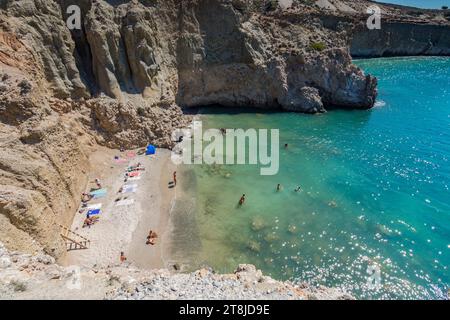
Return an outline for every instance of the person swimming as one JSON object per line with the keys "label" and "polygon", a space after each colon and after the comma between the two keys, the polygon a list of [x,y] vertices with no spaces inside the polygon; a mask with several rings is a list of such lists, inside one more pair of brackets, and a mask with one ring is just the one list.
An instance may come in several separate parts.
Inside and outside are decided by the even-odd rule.
{"label": "person swimming", "polygon": [[277,191],[281,191],[282,189],[282,188],[281,184],[278,184],[277,187]]}
{"label": "person swimming", "polygon": [[301,191],[301,187],[299,186],[297,186],[294,191],[296,192],[300,192]]}
{"label": "person swimming", "polygon": [[239,201],[239,205],[241,206],[245,203],[245,199],[246,195],[244,194],[243,194]]}

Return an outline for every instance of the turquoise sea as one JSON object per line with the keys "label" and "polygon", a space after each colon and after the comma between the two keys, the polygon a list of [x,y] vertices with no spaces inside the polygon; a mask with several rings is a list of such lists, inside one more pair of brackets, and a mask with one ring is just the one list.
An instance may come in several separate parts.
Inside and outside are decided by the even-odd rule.
{"label": "turquoise sea", "polygon": [[377,2],[384,3],[388,3],[401,5],[408,6],[423,8],[430,9],[439,9],[443,6],[450,6],[450,0],[381,0]]}
{"label": "turquoise sea", "polygon": [[[276,128],[280,130],[280,144],[288,143],[289,147],[280,151],[280,172],[274,176],[261,176],[257,165],[189,166],[189,188],[196,193],[195,220],[198,237],[197,264],[208,265],[221,272],[232,272],[239,263],[252,263],[274,278],[343,288],[357,297],[367,299],[443,299],[448,297],[450,275],[450,58],[390,58],[355,61],[361,68],[379,78],[379,97],[375,108],[369,111],[334,110],[322,115],[307,115],[292,113],[263,113],[259,111],[203,108],[203,126],[214,128]],[[380,269],[380,281],[377,287],[368,286],[368,269],[371,265]],[[239,209],[236,205],[243,192],[247,195],[246,204]],[[301,193],[293,192],[297,184],[302,187]],[[283,184],[282,191],[276,192],[277,183]]]}

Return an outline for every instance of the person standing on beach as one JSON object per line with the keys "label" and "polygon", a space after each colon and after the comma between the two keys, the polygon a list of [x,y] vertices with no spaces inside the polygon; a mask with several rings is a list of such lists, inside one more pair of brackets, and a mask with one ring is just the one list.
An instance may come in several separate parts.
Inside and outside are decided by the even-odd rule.
{"label": "person standing on beach", "polygon": [[177,174],[176,170],[173,174],[173,180],[175,187],[177,184]]}
{"label": "person standing on beach", "polygon": [[245,194],[243,194],[239,201],[239,205],[242,206],[245,202]]}
{"label": "person standing on beach", "polygon": [[120,262],[122,263],[126,261],[127,259],[124,254],[124,252],[121,252],[120,255]]}

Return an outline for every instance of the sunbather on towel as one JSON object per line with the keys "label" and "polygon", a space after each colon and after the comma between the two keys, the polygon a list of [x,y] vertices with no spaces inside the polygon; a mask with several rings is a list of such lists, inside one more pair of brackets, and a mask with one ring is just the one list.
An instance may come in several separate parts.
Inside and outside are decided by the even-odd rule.
{"label": "sunbather on towel", "polygon": [[94,220],[91,218],[89,217],[85,219],[83,224],[83,228],[88,227],[90,228],[91,225],[94,224]]}
{"label": "sunbather on towel", "polygon": [[93,197],[93,196],[87,193],[83,193],[82,196],[82,202],[86,202],[90,201]]}
{"label": "sunbather on towel", "polygon": [[156,240],[158,237],[158,236],[155,231],[150,230],[148,237],[147,235],[147,240],[146,244],[155,245]]}
{"label": "sunbather on towel", "polygon": [[85,219],[83,224],[83,228],[88,227],[90,228],[90,226],[96,223],[99,219],[98,217],[90,217],[90,216]]}

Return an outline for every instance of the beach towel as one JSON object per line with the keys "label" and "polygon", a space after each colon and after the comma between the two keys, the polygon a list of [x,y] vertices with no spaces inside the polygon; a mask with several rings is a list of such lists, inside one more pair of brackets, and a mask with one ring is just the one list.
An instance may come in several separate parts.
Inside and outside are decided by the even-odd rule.
{"label": "beach towel", "polygon": [[132,151],[131,151],[126,154],[127,158],[132,159],[134,159],[136,157],[136,153]]}
{"label": "beach towel", "polygon": [[123,186],[122,191],[122,193],[132,193],[137,191],[137,184],[132,184],[134,185],[127,185]]}
{"label": "beach towel", "polygon": [[94,197],[94,199],[99,199],[97,198],[105,197],[107,192],[107,189],[100,189],[98,190],[97,190],[90,192],[90,195]]}
{"label": "beach towel", "polygon": [[101,214],[101,210],[100,209],[96,209],[94,210],[89,210],[87,214],[89,216],[95,215],[99,215]]}
{"label": "beach towel", "polygon": [[138,171],[132,171],[134,172],[130,172],[128,173],[128,177],[136,177],[140,176],[141,173]]}
{"label": "beach towel", "polygon": [[127,200],[122,200],[117,202],[116,205],[117,206],[122,206],[129,205],[133,204],[135,200],[133,199],[125,199]]}
{"label": "beach towel", "polygon": [[136,181],[141,179],[143,177],[139,176],[135,176],[137,177],[132,177],[128,178],[128,181]]}
{"label": "beach towel", "polygon": [[128,162],[129,160],[121,158],[113,160],[118,164],[123,164]]}
{"label": "beach towel", "polygon": [[96,204],[92,204],[87,207],[87,210],[92,210],[101,209],[102,205],[103,204],[100,203]]}

